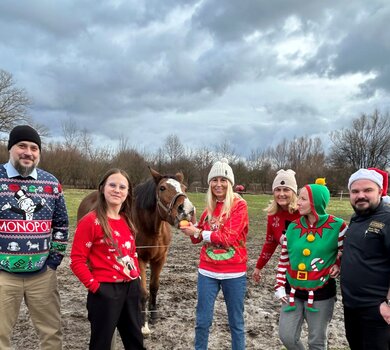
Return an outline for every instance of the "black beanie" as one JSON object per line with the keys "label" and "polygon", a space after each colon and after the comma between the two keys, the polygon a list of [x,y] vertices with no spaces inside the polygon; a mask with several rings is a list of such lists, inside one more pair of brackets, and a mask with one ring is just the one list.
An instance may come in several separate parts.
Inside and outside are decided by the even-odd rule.
{"label": "black beanie", "polygon": [[38,145],[40,152],[41,150],[41,140],[39,135],[35,129],[28,125],[21,125],[14,127],[10,133],[9,137],[8,146],[8,150],[10,150],[12,146],[22,141],[29,141],[34,143]]}

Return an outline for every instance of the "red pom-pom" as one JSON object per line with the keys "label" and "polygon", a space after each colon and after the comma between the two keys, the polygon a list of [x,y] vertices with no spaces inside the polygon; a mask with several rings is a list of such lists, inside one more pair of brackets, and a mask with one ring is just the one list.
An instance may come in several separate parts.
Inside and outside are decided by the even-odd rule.
{"label": "red pom-pom", "polygon": [[139,275],[137,270],[135,269],[134,269],[130,271],[130,277],[133,279],[137,278]]}

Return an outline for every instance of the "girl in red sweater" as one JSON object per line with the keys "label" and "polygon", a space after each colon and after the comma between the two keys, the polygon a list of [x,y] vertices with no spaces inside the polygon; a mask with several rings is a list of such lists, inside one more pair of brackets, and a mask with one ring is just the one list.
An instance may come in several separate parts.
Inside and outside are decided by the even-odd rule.
{"label": "girl in red sweater", "polygon": [[90,350],[109,350],[115,329],[118,328],[125,349],[144,349],[141,328],[141,316],[140,301],[141,297],[140,282],[140,274],[135,243],[135,231],[131,219],[132,197],[132,187],[127,173],[119,169],[111,169],[104,176],[98,187],[99,195],[96,209],[83,217],[79,222],[76,229],[70,257],[71,261],[70,266],[73,272],[89,291],[87,299],[88,318],[91,324]]}
{"label": "girl in red sweater", "polygon": [[245,337],[243,313],[244,309],[244,300],[246,289],[247,254],[246,245],[246,239],[248,231],[248,215],[246,201],[233,192],[234,174],[226,159],[224,158],[214,164],[208,176],[209,188],[207,194],[207,205],[196,227],[192,224],[181,228],[186,235],[190,236],[193,243],[202,243],[198,273],[198,298],[196,311],[195,350],[207,350],[208,344],[209,329],[212,323],[214,306],[215,301],[220,289],[222,290],[227,308],[229,325],[232,338],[232,350],[245,350]]}
{"label": "girl in red sweater", "polygon": [[297,209],[297,185],[294,171],[290,169],[286,170],[281,169],[277,173],[272,185],[273,199],[270,204],[265,210],[268,214],[267,223],[266,237],[255,268],[252,277],[255,282],[259,284],[261,277],[261,271],[270,259],[278,246],[282,244],[285,233],[289,224],[301,216],[300,215]]}

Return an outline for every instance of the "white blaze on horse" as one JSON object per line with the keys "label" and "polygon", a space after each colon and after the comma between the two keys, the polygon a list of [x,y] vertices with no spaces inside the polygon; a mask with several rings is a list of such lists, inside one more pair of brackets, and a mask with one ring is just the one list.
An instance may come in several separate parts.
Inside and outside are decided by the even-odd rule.
{"label": "white blaze on horse", "polygon": [[[186,220],[190,221],[194,213],[194,206],[188,198],[186,194],[186,188],[183,182],[183,173],[177,173],[174,175],[162,175],[153,169],[149,168],[152,178],[134,188],[133,219],[134,224],[137,231],[136,242],[139,263],[141,272],[142,296],[142,309],[144,317],[144,325],[142,330],[145,335],[150,333],[147,314],[149,312],[151,321],[157,317],[157,296],[159,288],[160,275],[167,258],[168,249],[171,243],[172,235],[171,225],[178,228],[180,220]],[[79,220],[87,213],[95,207],[97,200],[98,191],[94,191],[82,200],[78,209],[77,220]],[[147,289],[146,274],[147,265],[150,265],[150,277],[149,290]]]}

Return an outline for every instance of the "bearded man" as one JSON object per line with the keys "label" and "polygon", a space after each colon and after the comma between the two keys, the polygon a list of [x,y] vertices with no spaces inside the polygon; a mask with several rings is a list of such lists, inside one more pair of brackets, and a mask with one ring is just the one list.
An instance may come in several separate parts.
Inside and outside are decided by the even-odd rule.
{"label": "bearded man", "polygon": [[41,140],[37,131],[29,125],[19,125],[11,130],[8,142],[9,160],[6,164],[0,165],[0,313],[0,350],[11,350],[10,337],[18,317],[22,301],[24,300],[40,341],[40,350],[62,350],[62,339],[60,305],[60,299],[57,287],[57,277],[56,270],[63,258],[68,238],[68,216],[62,188],[58,180],[51,174],[37,167],[40,161],[41,149]]}
{"label": "bearded man", "polygon": [[341,261],[341,286],[344,309],[344,317],[346,336],[351,350],[390,350],[390,207],[381,198],[387,195],[388,173],[371,167],[367,169],[360,169],[351,175],[348,184],[350,196],[350,202],[355,212],[351,219],[344,241],[344,249]]}

